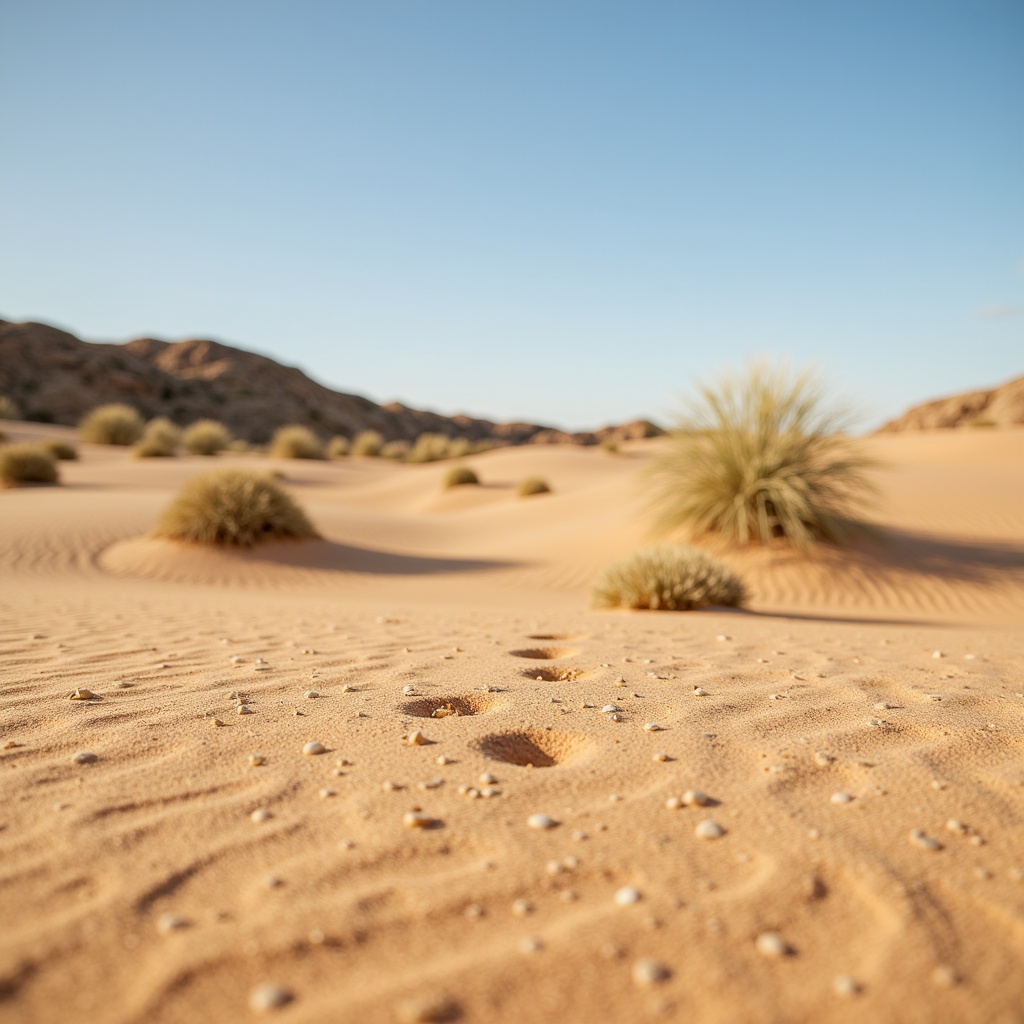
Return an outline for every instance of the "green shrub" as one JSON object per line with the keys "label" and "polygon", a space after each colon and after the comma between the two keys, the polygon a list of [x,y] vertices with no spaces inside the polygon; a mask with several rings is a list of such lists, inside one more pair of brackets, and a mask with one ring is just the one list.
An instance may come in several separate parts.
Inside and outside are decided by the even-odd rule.
{"label": "green shrub", "polygon": [[41,446],[52,455],[55,460],[68,461],[77,460],[79,456],[77,449],[72,445],[64,441],[57,439],[42,442]]}
{"label": "green shrub", "polygon": [[275,433],[271,442],[270,455],[279,458],[307,459],[320,460],[326,457],[323,445],[317,435],[307,428],[299,425],[290,425],[279,428]]}
{"label": "green shrub", "polygon": [[740,377],[726,375],[715,385],[699,387],[698,399],[672,434],[667,452],[656,461],[653,470],[661,485],[654,498],[658,529],[668,532],[684,526],[698,533],[714,533],[738,544],[784,538],[798,548],[808,548],[818,540],[840,541],[846,536],[859,510],[868,506],[875,490],[865,474],[874,462],[858,453],[850,439],[840,432],[850,423],[850,413],[826,405],[824,386],[819,376],[809,369],[792,375],[787,367],[774,368],[755,363]]}
{"label": "green shrub", "polygon": [[203,419],[195,422],[185,429],[181,437],[181,441],[186,450],[193,454],[205,456],[213,456],[227,449],[232,440],[232,436],[225,426],[218,421],[210,419]]}
{"label": "green shrub", "polygon": [[476,473],[469,466],[455,466],[450,469],[446,475],[444,481],[444,487],[448,489],[460,486],[469,485],[476,485],[480,482]]}
{"label": "green shrub", "polygon": [[136,409],[126,404],[116,403],[94,408],[82,421],[79,428],[83,440],[93,443],[123,446],[133,445],[141,437],[144,427],[143,419]]}
{"label": "green shrub", "polygon": [[182,432],[172,421],[165,417],[158,417],[148,422],[140,440],[134,449],[135,456],[139,458],[160,457],[173,457],[182,439]]}
{"label": "green shrub", "polygon": [[15,420],[20,418],[20,411],[14,400],[5,395],[0,395],[0,420],[8,419]]}
{"label": "green shrub", "polygon": [[539,494],[548,493],[552,490],[547,482],[542,478],[538,477],[528,477],[521,482],[516,490],[519,497],[526,497]]}
{"label": "green shrub", "polygon": [[381,457],[398,461],[405,461],[409,458],[411,447],[408,441],[402,440],[394,440],[384,444],[380,451]]}
{"label": "green shrub", "polygon": [[58,483],[58,474],[54,456],[41,445],[33,444],[16,444],[0,448],[0,484],[4,487],[14,487],[30,483]]}
{"label": "green shrub", "polygon": [[740,606],[746,597],[743,584],[728,567],[714,559],[700,548],[685,546],[662,546],[641,551],[610,567],[598,578],[592,593],[592,605],[599,608],[622,607],[640,609],[681,611],[711,606]]}
{"label": "green shrub", "polygon": [[364,430],[357,435],[352,443],[352,455],[366,457],[376,457],[380,455],[384,441],[382,435],[374,430]]}
{"label": "green shrub", "polygon": [[203,475],[190,481],[163,514],[154,531],[154,536],[205,544],[247,547],[270,540],[317,538],[318,534],[300,507],[269,476],[236,469],[226,469]]}
{"label": "green shrub", "polygon": [[331,459],[343,458],[350,454],[351,447],[348,438],[341,435],[337,435],[330,440],[327,449],[327,456]]}

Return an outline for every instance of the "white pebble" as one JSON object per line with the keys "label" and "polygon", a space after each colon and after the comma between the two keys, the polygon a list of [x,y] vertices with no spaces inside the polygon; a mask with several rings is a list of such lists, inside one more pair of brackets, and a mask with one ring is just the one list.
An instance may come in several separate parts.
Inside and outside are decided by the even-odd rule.
{"label": "white pebble", "polygon": [[248,715],[254,713],[251,707],[247,704],[242,704],[238,706],[236,714],[241,715]]}
{"label": "white pebble", "polygon": [[529,900],[523,899],[516,899],[512,905],[512,913],[520,917],[529,915],[535,910],[534,906]]}
{"label": "white pebble", "polygon": [[641,900],[642,896],[639,890],[632,886],[628,886],[619,889],[614,896],[615,903],[620,906],[626,906],[634,904]]}
{"label": "white pebble", "polygon": [[70,700],[83,701],[89,701],[95,699],[97,695],[87,688],[77,688],[69,697]]}
{"label": "white pebble", "polygon": [[654,732],[661,731],[665,728],[661,724],[654,722],[648,722],[643,727],[644,731],[649,733]]}
{"label": "white pebble", "polygon": [[252,1011],[258,1013],[265,1013],[284,1007],[294,999],[293,993],[279,984],[267,982],[258,986],[250,992],[249,1006]]}
{"label": "white pebble", "polygon": [[832,794],[830,798],[831,802],[838,805],[851,803],[854,798],[850,793],[844,791],[840,791]]}
{"label": "white pebble", "polygon": [[410,811],[404,814],[403,819],[403,823],[406,828],[413,829],[420,829],[437,827],[440,823],[439,819],[434,818],[422,812]]}
{"label": "white pebble", "polygon": [[677,796],[666,798],[665,807],[670,810],[677,810],[684,806],[682,799]]}
{"label": "white pebble", "polygon": [[171,913],[165,913],[157,920],[156,927],[161,934],[168,934],[188,927],[189,921],[185,918],[177,914]]}
{"label": "white pebble", "polygon": [[709,692],[698,686],[693,688],[692,695],[696,697],[700,697],[707,696]]}
{"label": "white pebble", "polygon": [[320,755],[326,753],[327,749],[323,743],[319,741],[312,741],[305,744],[302,751],[304,755],[311,756]]}
{"label": "white pebble", "polygon": [[833,988],[836,994],[845,998],[851,998],[859,995],[862,991],[862,985],[853,977],[849,975],[839,975],[834,979]]}
{"label": "white pebble", "polygon": [[483,785],[495,785],[498,781],[496,776],[489,772],[484,772],[479,776],[478,781]]}
{"label": "white pebble", "polygon": [[546,814],[539,813],[531,815],[527,819],[527,826],[532,829],[537,830],[547,830],[555,827],[560,823]]}
{"label": "white pebble", "polygon": [[439,777],[434,777],[432,778],[418,783],[418,788],[421,790],[430,790],[438,788],[444,785],[445,780]]}
{"label": "white pebble", "polygon": [[416,690],[414,686],[410,685],[403,686],[403,694],[409,696],[416,694]]}
{"label": "white pebble", "polygon": [[409,746],[420,746],[429,743],[429,741],[421,730],[415,730],[407,736],[406,742]]}
{"label": "white pebble", "polygon": [[765,932],[758,936],[755,944],[758,951],[764,956],[776,958],[786,956],[790,951],[790,947],[778,932]]}
{"label": "white pebble", "polygon": [[436,758],[435,763],[440,766],[444,766],[450,763],[449,758],[445,755],[441,754]]}
{"label": "white pebble", "polygon": [[943,848],[941,843],[929,836],[919,829],[915,829],[910,832],[909,838],[910,844],[922,849],[933,852],[939,851]]}
{"label": "white pebble", "polygon": [[520,940],[519,944],[519,950],[524,954],[532,954],[543,950],[543,943],[541,939],[537,937],[529,936]]}
{"label": "white pebble", "polygon": [[703,807],[711,805],[712,799],[705,792],[695,789],[684,791],[682,798],[682,803],[687,806],[699,806]]}
{"label": "white pebble", "polygon": [[945,656],[943,652],[939,650],[934,650],[932,653],[932,659],[940,659]]}
{"label": "white pebble", "polygon": [[262,766],[266,765],[267,761],[266,757],[261,754],[254,753],[249,755],[248,762],[250,766]]}
{"label": "white pebble", "polygon": [[601,714],[613,714],[623,710],[614,704],[607,704],[601,708]]}
{"label": "white pebble", "polygon": [[260,807],[251,812],[250,817],[251,820],[256,823],[261,823],[269,820],[273,817],[273,813],[266,807]]}
{"label": "white pebble", "polygon": [[319,794],[320,798],[325,799],[333,797],[337,795],[335,790],[333,788],[326,787],[319,789]]}
{"label": "white pebble", "polygon": [[666,965],[659,961],[651,958],[645,958],[638,961],[633,965],[631,973],[634,984],[640,987],[649,987],[665,981],[671,976],[671,971]]}
{"label": "white pebble", "polygon": [[709,840],[719,838],[725,834],[724,828],[714,821],[710,819],[704,819],[696,826],[694,834],[697,838]]}
{"label": "white pebble", "polygon": [[658,752],[652,755],[652,760],[656,762],[665,763],[672,760],[670,755],[666,752]]}
{"label": "white pebble", "polygon": [[81,765],[94,763],[98,760],[98,756],[94,753],[87,751],[83,751],[75,754],[72,759],[73,763]]}
{"label": "white pebble", "polygon": [[230,662],[233,664],[240,664],[245,662],[245,658],[239,655],[235,655],[230,658]]}

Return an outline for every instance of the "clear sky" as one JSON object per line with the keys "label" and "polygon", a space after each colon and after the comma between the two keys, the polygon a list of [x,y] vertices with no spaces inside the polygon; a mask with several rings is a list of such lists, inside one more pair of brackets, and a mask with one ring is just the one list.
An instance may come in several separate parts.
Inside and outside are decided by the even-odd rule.
{"label": "clear sky", "polygon": [[644,415],[665,420],[693,379],[760,354],[817,362],[865,408],[867,426],[926,398],[1024,374],[1024,4],[1019,0],[618,0],[390,0],[261,2],[257,0],[5,0],[0,6],[0,317],[53,322],[91,340],[210,337],[272,355],[337,388],[426,408],[587,427]]}

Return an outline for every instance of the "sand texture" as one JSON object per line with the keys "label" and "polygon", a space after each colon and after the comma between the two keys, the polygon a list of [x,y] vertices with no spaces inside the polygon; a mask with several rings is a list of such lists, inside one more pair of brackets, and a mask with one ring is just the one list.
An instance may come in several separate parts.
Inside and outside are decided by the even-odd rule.
{"label": "sand texture", "polygon": [[[448,465],[402,466],[370,459],[317,464],[243,456],[135,461],[126,450],[81,445],[82,461],[61,464],[62,486],[0,491],[0,1022],[158,1023],[183,1021],[382,1022],[458,1020],[480,1022],[1020,1022],[1024,1013],[1024,430],[883,434],[862,442],[880,459],[879,537],[812,558],[762,550],[726,556],[753,593],[749,610],[671,614],[588,611],[588,589],[602,567],[649,541],[642,475],[660,441],[629,442],[620,456],[569,445],[499,450],[470,460],[484,486],[443,491]],[[146,537],[159,514],[185,481],[214,465],[278,468],[324,539],[246,551],[210,551]],[[11,440],[73,435],[67,428],[5,424]],[[514,487],[529,474],[547,478],[555,493],[519,500]],[[720,826],[717,839],[697,835],[706,820]]]}

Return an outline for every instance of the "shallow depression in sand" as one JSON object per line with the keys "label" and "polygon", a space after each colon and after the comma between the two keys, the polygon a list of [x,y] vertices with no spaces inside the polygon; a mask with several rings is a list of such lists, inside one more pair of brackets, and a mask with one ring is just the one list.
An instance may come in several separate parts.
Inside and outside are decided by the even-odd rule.
{"label": "shallow depression in sand", "polygon": [[528,679],[550,682],[568,682],[580,680],[592,676],[593,671],[573,666],[557,667],[549,667],[539,666],[522,670],[521,675]]}
{"label": "shallow depression in sand", "polygon": [[578,649],[553,647],[543,647],[512,650],[510,654],[516,657],[537,660],[556,660],[572,656],[579,653]]}
{"label": "shallow depression in sand", "polygon": [[494,709],[498,703],[495,699],[484,695],[452,696],[441,696],[422,698],[402,704],[401,709],[404,713],[419,717],[435,718],[472,716],[482,714]]}
{"label": "shallow depression in sand", "polygon": [[556,731],[527,729],[489,734],[481,738],[476,744],[477,749],[493,760],[526,767],[542,768],[560,765],[585,753],[593,744],[588,737],[576,734]]}

